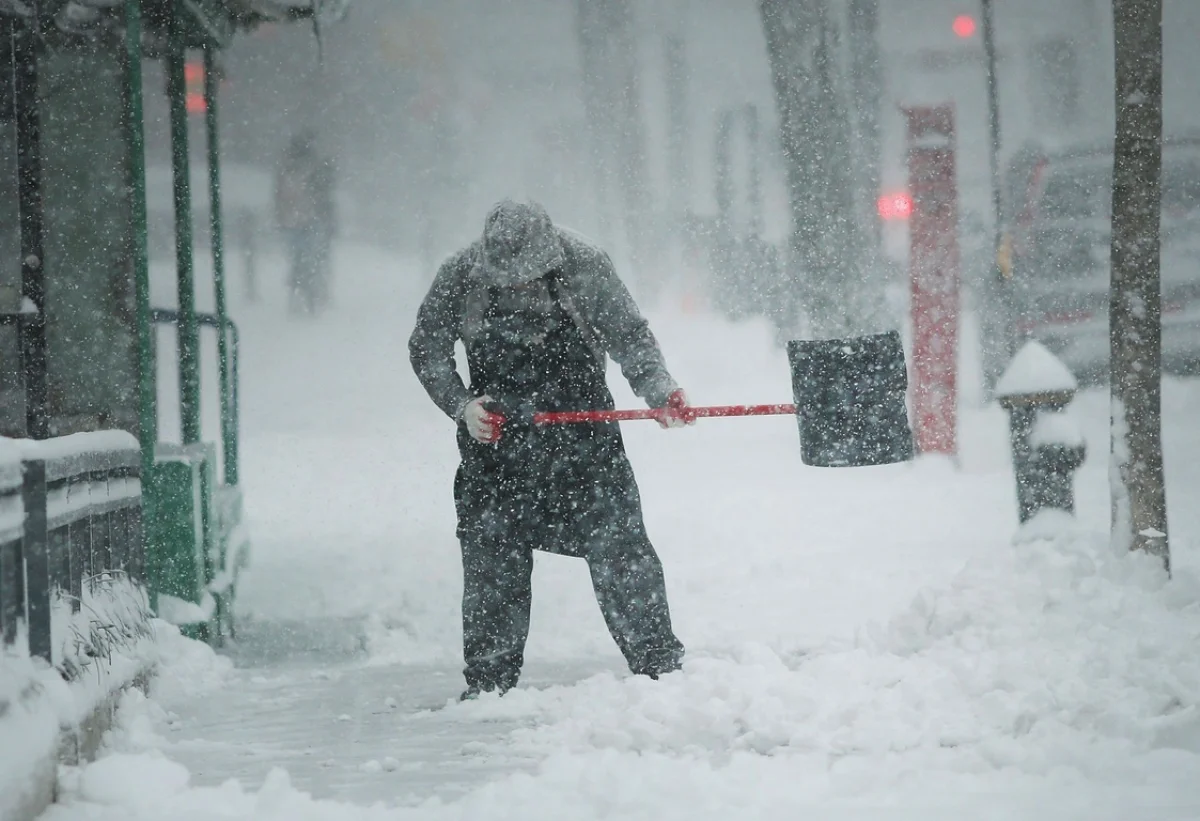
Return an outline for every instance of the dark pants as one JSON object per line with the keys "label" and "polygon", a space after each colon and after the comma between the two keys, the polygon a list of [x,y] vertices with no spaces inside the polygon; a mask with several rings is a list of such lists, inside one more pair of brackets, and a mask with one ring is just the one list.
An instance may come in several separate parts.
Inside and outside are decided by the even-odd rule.
{"label": "dark pants", "polygon": [[601,447],[600,462],[589,480],[564,483],[541,471],[520,477],[501,476],[464,461],[455,484],[464,575],[463,618],[465,677],[469,688],[508,690],[518,682],[529,628],[533,550],[540,549],[586,559],[595,593],[609,631],[634,674],[656,675],[678,669],[684,649],[672,630],[662,566],[645,530],[637,487],[624,453]]}
{"label": "dark pants", "polygon": [[290,308],[294,312],[313,313],[328,302],[331,255],[331,236],[319,227],[289,229],[286,233],[290,266],[289,285]]}

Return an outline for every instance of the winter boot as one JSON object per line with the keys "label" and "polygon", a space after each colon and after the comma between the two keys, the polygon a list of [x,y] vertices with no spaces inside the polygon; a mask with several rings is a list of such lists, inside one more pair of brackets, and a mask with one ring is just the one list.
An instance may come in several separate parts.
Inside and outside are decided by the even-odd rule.
{"label": "winter boot", "polygon": [[491,686],[469,685],[458,698],[460,702],[475,700],[484,693],[498,692],[501,697],[506,694],[510,688],[509,686]]}
{"label": "winter boot", "polygon": [[641,653],[637,665],[631,665],[631,671],[636,675],[644,675],[654,680],[658,680],[660,676],[682,669],[683,649],[679,648],[665,647],[667,648],[652,648]]}

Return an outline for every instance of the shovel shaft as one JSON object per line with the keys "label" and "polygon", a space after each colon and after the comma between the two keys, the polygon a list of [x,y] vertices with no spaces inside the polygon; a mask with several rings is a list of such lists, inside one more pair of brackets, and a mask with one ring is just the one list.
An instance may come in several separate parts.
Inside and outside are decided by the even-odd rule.
{"label": "shovel shaft", "polygon": [[[655,409],[548,412],[538,412],[534,414],[534,423],[539,425],[596,422],[612,422],[646,420],[661,420],[665,415],[667,410],[660,408]],[[685,418],[731,417],[777,415],[793,415],[797,412],[795,404],[766,404],[760,405],[703,406],[686,408]]]}

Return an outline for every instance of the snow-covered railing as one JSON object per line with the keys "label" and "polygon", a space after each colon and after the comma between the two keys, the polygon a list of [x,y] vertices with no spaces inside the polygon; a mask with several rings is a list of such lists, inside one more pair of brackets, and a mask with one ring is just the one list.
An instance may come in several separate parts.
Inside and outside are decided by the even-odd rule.
{"label": "snow-covered railing", "polygon": [[18,573],[21,566],[19,561],[25,516],[22,494],[23,485],[20,449],[10,439],[0,439],[0,641],[6,648],[17,640],[17,620],[9,615],[21,606],[23,588]]}
{"label": "snow-covered railing", "polygon": [[152,672],[155,658],[151,619],[145,585],[139,443],[129,433],[105,430],[38,441],[0,439],[0,818],[21,821],[36,818],[55,797],[58,763],[75,764],[94,755],[104,731],[109,727],[121,690],[143,684]]}
{"label": "snow-covered railing", "polygon": [[38,657],[58,669],[67,681],[80,677],[98,659],[110,660],[114,649],[139,643],[148,634],[150,617],[145,590],[145,556],[143,548],[139,442],[129,433],[103,430],[39,441],[3,440],[0,452],[0,630],[6,650],[21,642],[20,654]]}

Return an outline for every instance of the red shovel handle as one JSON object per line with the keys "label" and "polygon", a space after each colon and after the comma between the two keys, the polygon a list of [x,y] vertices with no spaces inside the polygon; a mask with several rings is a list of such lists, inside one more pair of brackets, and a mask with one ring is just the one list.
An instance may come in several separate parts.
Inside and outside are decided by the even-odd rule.
{"label": "red shovel handle", "polygon": [[[613,410],[546,412],[538,412],[534,414],[534,423],[539,425],[593,422],[611,422],[645,420],[659,420],[667,413],[665,408],[638,410]],[[758,416],[773,415],[793,415],[797,412],[795,404],[767,404],[765,405],[745,405],[689,407],[684,412],[685,416],[692,418]]]}

